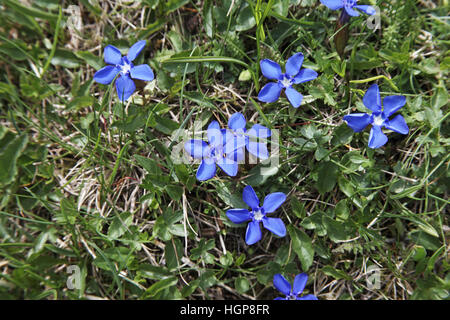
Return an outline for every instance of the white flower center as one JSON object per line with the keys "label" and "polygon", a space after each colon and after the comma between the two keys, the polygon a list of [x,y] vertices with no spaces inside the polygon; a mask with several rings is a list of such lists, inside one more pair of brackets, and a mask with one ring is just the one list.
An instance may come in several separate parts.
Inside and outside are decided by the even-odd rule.
{"label": "white flower center", "polygon": [[124,76],[125,75],[130,72],[131,68],[131,65],[129,64],[125,64],[121,66],[121,72]]}
{"label": "white flower center", "polygon": [[285,76],[284,76],[282,80],[281,79],[281,84],[286,88],[290,86],[291,86],[292,82],[291,79],[290,79]]}
{"label": "white flower center", "polygon": [[383,125],[384,121],[385,120],[383,120],[381,115],[374,117],[373,125],[374,123],[374,125],[379,126]]}
{"label": "white flower center", "polygon": [[261,213],[261,209],[258,209],[253,212],[254,218],[257,221],[261,221],[264,216],[262,212]]}

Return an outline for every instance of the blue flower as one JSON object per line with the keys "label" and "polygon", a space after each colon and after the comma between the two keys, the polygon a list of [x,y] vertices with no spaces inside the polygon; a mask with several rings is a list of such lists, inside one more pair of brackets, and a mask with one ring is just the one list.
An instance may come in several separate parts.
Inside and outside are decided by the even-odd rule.
{"label": "blue flower", "polygon": [[192,139],[185,143],[184,148],[191,156],[197,159],[202,159],[201,163],[197,171],[196,178],[201,181],[212,179],[216,172],[216,164],[229,176],[236,176],[238,169],[238,165],[237,161],[239,160],[236,150],[244,146],[237,144],[233,135],[227,132],[227,130],[221,130],[217,121],[213,121],[208,127],[207,132],[207,136],[209,144],[202,140]]}
{"label": "blue flower", "polygon": [[274,102],[278,99],[283,88],[286,89],[286,95],[290,103],[296,108],[298,108],[302,102],[303,96],[292,87],[293,84],[297,84],[313,80],[319,75],[314,70],[305,68],[301,69],[304,58],[303,54],[299,52],[290,57],[287,61],[286,66],[286,73],[282,73],[280,65],[273,61],[268,59],[261,60],[260,64],[262,73],[266,78],[276,80],[278,81],[266,84],[259,93],[258,98],[260,101],[269,103]]}
{"label": "blue flower", "polygon": [[[246,130],[246,122],[245,117],[239,112],[235,113],[229,118],[228,125],[232,133],[236,138],[236,143],[240,145],[245,145],[245,146],[249,153],[261,159],[266,159],[270,156],[266,145],[266,143],[259,142],[254,141],[259,138],[265,139],[271,136],[271,130],[261,125],[257,124],[253,125],[250,130]],[[243,158],[243,150],[239,150],[242,155],[241,157]]]}
{"label": "blue flower", "polygon": [[366,5],[357,5],[357,0],[320,0],[322,4],[323,4],[332,10],[337,10],[343,8],[348,15],[353,16],[359,16],[359,12],[353,9],[355,8],[364,12],[369,15],[373,15],[377,12],[375,10],[372,6]]}
{"label": "blue flower", "polygon": [[239,224],[251,220],[247,226],[245,242],[249,245],[251,245],[259,241],[262,237],[262,233],[260,227],[260,222],[263,222],[263,227],[280,237],[284,237],[286,234],[286,229],[282,220],[278,218],[268,218],[266,215],[275,211],[286,199],[286,195],[281,192],[272,193],[266,196],[262,205],[260,208],[260,202],[254,190],[251,186],[246,186],[243,191],[243,201],[253,210],[251,211],[244,209],[231,209],[226,212],[227,217],[234,223]]}
{"label": "blue flower", "polygon": [[135,79],[147,81],[152,81],[154,78],[154,74],[151,68],[147,64],[143,64],[136,66],[132,63],[146,45],[146,40],[142,40],[135,43],[129,50],[127,55],[122,57],[121,52],[115,47],[111,45],[106,46],[104,50],[104,60],[108,65],[97,71],[94,76],[95,81],[102,84],[110,84],[120,72],[120,76],[116,79],[116,90],[120,101],[127,100],[132,95],[136,88],[134,81],[131,79]]}
{"label": "blue flower", "polygon": [[307,282],[308,278],[307,273],[301,273],[296,276],[294,281],[292,289],[290,284],[281,274],[277,274],[274,276],[273,283],[275,287],[278,290],[286,296],[285,298],[281,297],[274,298],[274,300],[318,300],[316,296],[310,294],[300,297],[299,296],[303,291]]}
{"label": "blue flower", "polygon": [[370,132],[368,146],[371,148],[378,148],[384,145],[388,140],[387,136],[382,131],[383,126],[388,129],[403,134],[408,134],[409,129],[404,118],[400,115],[398,115],[390,121],[389,117],[405,105],[406,101],[405,96],[388,96],[383,99],[383,109],[381,102],[380,93],[378,85],[374,84],[367,91],[363,98],[364,105],[369,109],[373,111],[372,114],[362,113],[355,113],[344,116],[343,120],[346,121],[347,125],[356,132],[362,132],[367,125],[372,124],[372,128]]}

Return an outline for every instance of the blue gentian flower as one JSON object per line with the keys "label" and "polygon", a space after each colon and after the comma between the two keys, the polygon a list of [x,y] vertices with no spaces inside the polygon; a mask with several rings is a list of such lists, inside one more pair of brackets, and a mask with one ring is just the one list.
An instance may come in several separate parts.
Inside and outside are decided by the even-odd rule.
{"label": "blue gentian flower", "polygon": [[[270,156],[266,145],[266,143],[259,142],[254,141],[259,138],[265,139],[271,136],[271,130],[261,125],[257,124],[253,125],[250,130],[246,130],[246,122],[245,118],[242,113],[235,113],[229,118],[228,125],[232,133],[236,138],[236,143],[240,145],[245,145],[248,152],[260,159],[266,159]],[[244,151],[239,150],[240,154]]]}
{"label": "blue gentian flower", "polygon": [[108,65],[97,71],[94,76],[95,81],[102,84],[110,84],[117,75],[120,74],[116,81],[116,90],[120,101],[125,101],[131,96],[136,89],[133,79],[148,81],[152,81],[154,78],[154,74],[151,68],[147,64],[143,64],[136,66],[132,63],[146,45],[146,40],[141,40],[132,45],[127,55],[122,57],[121,52],[115,46],[109,45],[104,48],[104,60]]}
{"label": "blue gentian flower", "polygon": [[293,286],[292,288],[290,284],[281,274],[277,274],[274,276],[273,283],[275,287],[278,290],[286,296],[285,298],[281,297],[276,298],[273,300],[318,300],[316,296],[310,294],[300,297],[299,296],[303,291],[307,282],[308,278],[307,273],[301,273],[296,276],[294,280]]}
{"label": "blue gentian flower", "polygon": [[359,16],[359,12],[353,9],[355,8],[364,12],[369,15],[373,15],[377,12],[375,10],[372,6],[366,5],[357,5],[357,0],[320,0],[322,4],[323,4],[332,10],[338,10],[342,8],[344,8],[345,11],[348,15],[353,16]]}
{"label": "blue gentian flower", "polygon": [[304,58],[303,54],[299,52],[290,57],[287,61],[286,66],[286,73],[282,73],[280,65],[273,61],[268,59],[261,60],[260,65],[262,73],[266,78],[276,80],[278,81],[266,84],[259,93],[258,98],[260,101],[269,103],[274,102],[278,99],[283,88],[286,90],[286,95],[290,103],[296,108],[298,108],[302,102],[303,96],[291,86],[297,84],[313,80],[318,76],[317,72],[311,69],[306,68],[302,69],[301,68]]}
{"label": "blue gentian flower", "polygon": [[192,139],[185,143],[184,148],[191,156],[197,159],[202,159],[201,163],[197,171],[196,178],[201,181],[212,179],[216,172],[216,164],[229,176],[236,176],[238,169],[238,165],[237,161],[239,160],[236,150],[245,146],[236,143],[234,136],[225,130],[221,130],[218,121],[213,121],[208,127],[207,132],[207,136],[209,144],[202,140]]}
{"label": "blue gentian flower", "polygon": [[234,223],[240,224],[250,220],[246,232],[245,240],[248,245],[251,245],[259,241],[262,237],[262,233],[260,227],[260,222],[263,222],[263,227],[280,237],[284,237],[286,234],[286,229],[283,221],[279,218],[268,218],[266,215],[275,211],[286,199],[286,195],[281,192],[272,193],[266,196],[262,206],[260,206],[260,202],[254,190],[251,186],[246,186],[243,191],[243,200],[252,210],[250,211],[246,209],[231,209],[226,212],[227,217]]}
{"label": "blue gentian flower", "polygon": [[383,99],[383,109],[382,107],[379,88],[377,84],[373,84],[367,91],[363,98],[364,105],[369,109],[373,111],[372,114],[362,113],[355,113],[344,116],[343,120],[346,121],[347,125],[356,132],[362,132],[367,125],[372,124],[372,128],[370,132],[368,146],[371,148],[378,148],[384,145],[388,140],[387,136],[382,131],[382,127],[383,127],[401,134],[408,134],[409,129],[404,118],[400,115],[398,115],[390,121],[389,117],[405,105],[406,101],[405,96],[388,96]]}

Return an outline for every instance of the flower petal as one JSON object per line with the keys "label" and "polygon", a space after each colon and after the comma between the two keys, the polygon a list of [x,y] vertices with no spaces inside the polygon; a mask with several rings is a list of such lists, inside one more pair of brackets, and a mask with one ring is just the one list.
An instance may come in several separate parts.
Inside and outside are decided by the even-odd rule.
{"label": "flower petal", "polygon": [[240,148],[231,153],[227,154],[226,155],[227,158],[239,163],[240,163],[245,160],[245,152],[244,148]]}
{"label": "flower petal", "polygon": [[263,139],[271,136],[271,130],[267,128],[264,126],[258,124],[254,124],[251,129],[247,131],[248,136],[253,137],[263,138]]}
{"label": "flower petal", "polygon": [[378,148],[384,145],[388,140],[387,136],[382,132],[381,126],[373,126],[370,132],[368,146],[373,149]]}
{"label": "flower petal", "polygon": [[303,68],[305,69],[300,70],[300,72],[296,75],[294,79],[294,83],[297,84],[307,82],[315,79],[318,77],[318,73],[317,72],[313,70],[308,68]]}
{"label": "flower petal", "polygon": [[120,69],[116,67],[108,65],[97,71],[94,75],[94,81],[95,81],[102,84],[110,84],[111,82],[120,71]]}
{"label": "flower petal", "polygon": [[130,69],[130,74],[133,79],[137,79],[147,81],[152,81],[154,78],[154,74],[152,69],[147,64],[143,64],[134,67]]}
{"label": "flower petal", "polygon": [[244,117],[242,113],[237,112],[230,116],[228,123],[228,127],[233,130],[244,129],[245,129],[246,123],[245,117]]}
{"label": "flower petal", "polygon": [[291,286],[289,282],[285,279],[285,277],[280,274],[275,274],[273,279],[273,283],[276,289],[287,296],[290,295],[291,291]]}
{"label": "flower petal", "polygon": [[271,60],[267,59],[263,59],[260,63],[261,71],[264,76],[269,79],[274,79],[278,80],[281,79],[282,75],[281,68],[279,64]]}
{"label": "flower petal", "polygon": [[107,64],[116,65],[121,63],[122,56],[120,50],[114,46],[112,45],[107,45],[104,50],[104,60]]}
{"label": "flower petal", "polygon": [[307,294],[309,295],[306,295],[302,297],[299,297],[295,300],[317,300],[319,299],[315,296],[311,294]]}
{"label": "flower petal", "polygon": [[363,98],[363,102],[366,107],[371,110],[375,112],[380,112],[381,110],[381,101],[379,88],[377,84],[374,84],[367,90]]}
{"label": "flower petal", "polygon": [[222,134],[225,136],[224,149],[224,153],[228,154],[231,153],[235,152],[235,151],[244,147],[245,147],[246,143],[246,136],[242,134],[236,134],[238,135],[233,134],[230,130],[226,130],[224,134],[222,130]]}
{"label": "flower petal", "polygon": [[207,135],[208,141],[210,145],[215,147],[218,146],[223,145],[223,138],[222,131],[221,131],[219,123],[216,121],[212,121],[209,125],[207,129]]}
{"label": "flower petal", "polygon": [[215,174],[216,172],[216,167],[215,163],[207,163],[206,161],[202,161],[198,169],[196,175],[196,177],[199,181],[203,181],[211,179]]}
{"label": "flower petal", "polygon": [[364,12],[369,15],[373,15],[376,14],[376,11],[372,6],[368,5],[355,5],[354,8],[356,8]]}
{"label": "flower petal", "polygon": [[283,222],[280,218],[270,218],[266,217],[262,219],[263,225],[266,229],[270,231],[276,235],[280,237],[284,237],[286,234],[286,228]]}
{"label": "flower petal", "polygon": [[205,141],[201,140],[191,139],[191,140],[185,143],[184,147],[186,151],[187,152],[193,157],[199,159],[203,158],[206,153],[208,149],[208,145]]}
{"label": "flower petal", "polygon": [[346,6],[345,8],[344,6],[344,8],[348,15],[353,16],[358,16],[360,15],[359,12],[358,12],[355,10],[351,8]]}
{"label": "flower petal", "polygon": [[262,233],[260,228],[259,221],[252,221],[248,224],[246,232],[245,240],[248,245],[251,245],[259,241],[262,237]]}
{"label": "flower petal", "polygon": [[408,134],[409,132],[409,128],[405,120],[402,115],[397,115],[396,117],[391,120],[386,120],[384,124],[385,127],[390,130],[397,132],[401,134]]}
{"label": "flower petal", "polygon": [[231,209],[226,212],[227,217],[234,223],[236,224],[240,224],[252,219],[251,213],[248,210],[244,209]]}
{"label": "flower petal", "polygon": [[371,117],[369,114],[365,113],[353,113],[355,114],[350,114],[343,117],[343,119],[351,129],[352,129],[356,132],[360,132],[363,131],[366,126],[371,123]]}
{"label": "flower petal", "polygon": [[127,75],[121,75],[116,81],[116,90],[120,101],[124,101],[128,99],[133,93],[135,91],[136,87],[133,80]]}
{"label": "flower petal", "polygon": [[224,157],[226,158],[221,158],[216,162],[217,164],[227,175],[232,176],[236,176],[236,175],[238,171],[238,163],[234,161],[231,159]]}
{"label": "flower petal", "polygon": [[288,87],[287,89],[286,87],[286,95],[289,101],[293,106],[294,108],[298,108],[301,104],[303,97],[303,95],[301,94],[292,87]]}
{"label": "flower petal", "polygon": [[397,95],[395,96],[388,96],[383,99],[383,112],[386,118],[387,118],[393,114],[401,108],[406,104],[406,96]]}
{"label": "flower petal", "polygon": [[254,190],[251,186],[246,186],[243,191],[243,200],[250,208],[255,209],[259,207],[260,202]]}
{"label": "flower petal", "polygon": [[343,1],[341,0],[321,0],[319,1],[330,9],[333,10],[337,10],[343,7]]}
{"label": "flower petal", "polygon": [[146,40],[141,40],[132,45],[129,50],[127,56],[127,57],[130,62],[134,60],[139,54],[145,46],[146,44]]}
{"label": "flower petal", "polygon": [[286,199],[286,195],[282,192],[276,192],[270,194],[265,197],[262,208],[263,208],[266,214],[274,212]]}
{"label": "flower petal", "polygon": [[293,77],[297,75],[299,72],[303,63],[304,58],[303,54],[300,52],[295,54],[288,59],[286,63],[286,72],[289,76]]}
{"label": "flower petal", "polygon": [[249,141],[247,145],[247,149],[249,153],[250,153],[256,157],[264,160],[269,158],[269,151],[268,151],[266,143],[259,143],[251,141]]}
{"label": "flower petal", "polygon": [[261,90],[258,95],[258,100],[268,103],[274,102],[279,99],[280,94],[283,87],[279,85],[278,82],[272,82],[267,84],[261,89]]}
{"label": "flower petal", "polygon": [[306,285],[308,279],[308,275],[306,273],[302,273],[300,274],[299,274],[295,277],[293,285],[293,294],[298,295],[302,293]]}

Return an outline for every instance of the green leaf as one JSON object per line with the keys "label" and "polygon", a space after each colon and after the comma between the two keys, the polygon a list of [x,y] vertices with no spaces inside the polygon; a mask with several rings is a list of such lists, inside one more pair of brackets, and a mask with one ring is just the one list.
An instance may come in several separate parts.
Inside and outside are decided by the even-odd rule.
{"label": "green leaf", "polygon": [[138,274],[143,277],[154,280],[161,280],[169,278],[172,276],[172,272],[171,272],[166,268],[159,266],[154,266],[149,264],[145,264],[143,265],[139,265],[139,270],[138,268],[137,274]]}
{"label": "green leaf", "polygon": [[230,252],[226,252],[226,254],[219,257],[219,262],[226,267],[231,266],[233,263],[233,256]]}
{"label": "green leaf", "polygon": [[166,265],[169,270],[173,270],[178,268],[181,264],[181,259],[183,255],[183,246],[181,242],[178,238],[173,238],[172,241],[168,241],[165,243],[165,247],[164,256],[166,261]]}
{"label": "green leaf", "polygon": [[212,38],[213,36],[214,29],[213,14],[213,9],[212,0],[207,0],[204,2],[203,9],[203,18],[205,31],[208,37]]}
{"label": "green leaf", "polygon": [[256,21],[250,6],[246,3],[245,3],[240,11],[236,20],[236,30],[239,31],[244,31],[248,30],[252,28],[256,25]]}
{"label": "green leaf", "polygon": [[178,129],[180,125],[180,124],[172,120],[167,118],[161,117],[155,114],[154,116],[155,122],[156,120],[156,125],[152,126],[153,127],[157,130],[167,135],[171,135],[173,131]]}
{"label": "green leaf", "polygon": [[67,104],[66,109],[69,110],[73,110],[71,109],[78,110],[93,105],[95,101],[94,97],[93,97],[89,95],[87,96],[81,96],[75,97]]}
{"label": "green leaf", "polygon": [[330,238],[333,242],[337,242],[348,239],[348,234],[345,227],[344,223],[338,222],[327,216],[325,214],[322,218],[324,224],[327,230],[327,233]]}
{"label": "green leaf", "polygon": [[446,89],[440,86],[438,87],[437,87],[433,96],[432,95],[431,104],[432,108],[436,110],[440,109],[440,108],[448,103],[448,93]]}
{"label": "green leaf", "polygon": [[181,291],[182,297],[186,298],[187,297],[191,295],[198,287],[200,283],[200,280],[198,279],[195,280],[190,282],[188,286],[184,286],[182,290]]}
{"label": "green leaf", "polygon": [[248,279],[244,277],[239,277],[235,279],[235,284],[234,282],[235,288],[239,293],[243,293],[247,292],[250,288],[250,283]]}
{"label": "green leaf", "polygon": [[418,245],[414,245],[412,252],[413,252],[412,257],[414,261],[419,261],[425,258],[427,253],[425,248],[422,246]]}
{"label": "green leaf", "polygon": [[311,240],[307,234],[303,230],[298,229],[291,225],[287,225],[287,229],[291,238],[293,249],[297,255],[301,263],[303,271],[306,272],[311,266],[313,262],[314,255],[314,251]]}
{"label": "green leaf", "polygon": [[321,271],[325,274],[332,277],[337,280],[341,279],[350,280],[354,279],[342,270],[338,270],[328,265],[326,266],[325,266],[319,271]]}
{"label": "green leaf", "polygon": [[249,173],[247,178],[245,180],[246,183],[253,186],[258,186],[264,184],[267,180],[270,177],[278,173],[279,168],[278,166],[258,164],[258,165],[251,169]]}
{"label": "green leaf", "polygon": [[124,212],[114,217],[114,218],[111,224],[108,229],[108,237],[112,239],[117,239],[121,237],[127,230],[128,228],[131,224],[133,220],[133,215],[129,212]]}
{"label": "green leaf", "polygon": [[57,15],[48,13],[44,11],[34,8],[30,6],[22,6],[18,1],[12,0],[3,0],[3,1],[6,5],[19,12],[33,17],[39,18],[53,22],[57,21],[58,17]]}
{"label": "green leaf", "polygon": [[156,161],[150,158],[144,157],[140,155],[134,155],[135,158],[140,166],[144,168],[148,173],[155,175],[159,175],[163,172],[162,171],[159,166],[158,166]]}
{"label": "green leaf", "polygon": [[62,199],[60,205],[61,210],[61,214],[56,216],[56,221],[60,223],[64,223],[75,224],[76,220],[76,219],[79,215],[79,213],[73,202],[67,199]]}
{"label": "green leaf", "polygon": [[149,298],[153,297],[161,291],[176,285],[178,281],[179,280],[175,277],[172,277],[159,281],[155,283],[147,289],[143,295],[145,298]]}
{"label": "green leaf", "polygon": [[345,124],[340,126],[334,131],[334,133],[331,142],[332,145],[335,146],[348,144],[352,140],[353,134],[354,133],[352,129],[348,127],[349,126]]}
{"label": "green leaf", "polygon": [[181,186],[175,185],[169,185],[165,188],[170,198],[176,201],[180,201],[183,193],[183,189]]}
{"label": "green leaf", "polygon": [[52,64],[57,66],[61,66],[67,68],[78,68],[80,65],[78,58],[72,52],[67,50],[57,49],[51,61]]}
{"label": "green leaf", "polygon": [[104,63],[102,58],[95,55],[88,51],[78,51],[74,53],[77,57],[83,60],[89,65],[97,70],[98,70],[104,66]]}
{"label": "green leaf", "polygon": [[166,0],[164,6],[164,10],[166,15],[178,9],[183,6],[189,2],[189,0]]}
{"label": "green leaf", "polygon": [[247,70],[243,70],[240,74],[238,80],[242,82],[249,81],[253,78],[252,77],[250,70],[246,69]]}
{"label": "green leaf", "polygon": [[190,256],[192,260],[197,260],[201,258],[205,263],[209,263],[210,264],[214,262],[214,257],[206,251],[212,250],[215,246],[215,242],[213,238],[207,241],[204,240],[206,239],[201,239],[197,247],[192,249],[191,252],[191,256]]}
{"label": "green leaf", "polygon": [[[15,60],[21,61],[27,59],[27,55],[23,52],[27,52],[26,46],[22,43],[18,41],[14,41],[13,43],[5,43],[0,45],[0,53],[7,55],[11,58]],[[21,48],[22,50],[18,49]]]}
{"label": "green leaf", "polygon": [[321,163],[318,170],[319,172],[318,176],[318,180],[316,186],[319,192],[322,194],[329,192],[333,189],[336,183],[337,179],[338,168],[334,163],[330,162],[324,162],[326,163]]}
{"label": "green leaf", "polygon": [[441,246],[441,243],[439,239],[428,234],[423,231],[415,231],[411,232],[410,237],[414,243],[423,247],[428,250],[434,251],[438,250]]}
{"label": "green leaf", "polygon": [[295,196],[291,198],[291,206],[292,210],[297,217],[301,219],[303,219],[306,215],[305,203],[304,202],[300,202]]}
{"label": "green leaf", "polygon": [[17,136],[3,147],[0,152],[0,186],[5,186],[12,182],[15,178],[18,172],[17,164],[17,160],[27,145],[28,141],[28,136],[25,134],[21,134],[23,135]]}
{"label": "green leaf", "polygon": [[350,212],[350,211],[347,205],[347,201],[345,198],[337,203],[334,210],[335,212],[336,217],[342,220],[347,220],[349,216]]}

